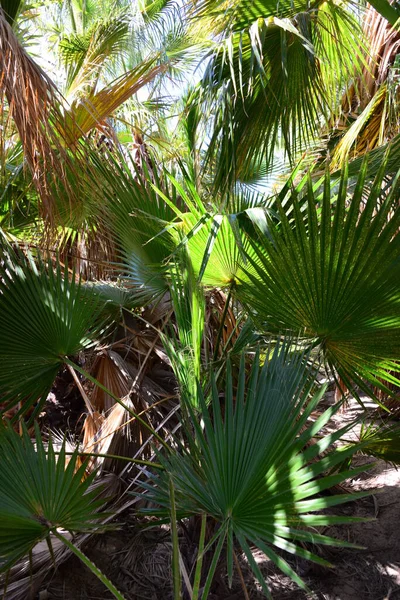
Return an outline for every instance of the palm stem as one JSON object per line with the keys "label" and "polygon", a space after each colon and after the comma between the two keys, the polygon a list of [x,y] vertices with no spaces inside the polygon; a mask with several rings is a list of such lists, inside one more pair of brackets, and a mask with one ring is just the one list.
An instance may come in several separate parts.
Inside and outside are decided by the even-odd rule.
{"label": "palm stem", "polygon": [[92,572],[107,588],[114,596],[118,600],[125,600],[124,596],[119,592],[111,582],[96,566],[88,557],[71,542],[65,537],[61,534],[54,528],[51,532],[74,553]]}
{"label": "palm stem", "polygon": [[182,596],[181,593],[181,582],[179,558],[179,545],[176,516],[176,509],[174,488],[172,480],[170,478],[169,487],[170,502],[171,524],[171,534],[173,551],[172,560],[173,581],[174,591],[174,600],[180,600]]}
{"label": "palm stem", "polygon": [[204,512],[201,517],[201,526],[199,542],[198,553],[196,563],[196,567],[193,587],[192,600],[198,600],[201,577],[202,566],[204,554],[204,548],[207,516]]}

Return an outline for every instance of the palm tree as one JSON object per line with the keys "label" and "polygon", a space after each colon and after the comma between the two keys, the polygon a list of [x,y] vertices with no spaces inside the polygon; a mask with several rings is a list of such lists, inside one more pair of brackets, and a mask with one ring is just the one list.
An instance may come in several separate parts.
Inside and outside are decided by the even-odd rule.
{"label": "palm tree", "polygon": [[[61,10],[70,14],[70,27],[57,40],[70,105],[22,48],[12,28],[12,14],[1,11],[0,50],[4,73],[1,83],[3,113],[13,122],[42,203],[42,215],[75,240],[90,227],[94,249],[109,243],[110,252],[98,253],[107,281],[82,282],[76,265],[36,248],[31,253],[2,237],[0,249],[0,389],[2,412],[21,424],[22,439],[8,426],[0,431],[4,451],[0,498],[0,566],[6,571],[42,539],[59,538],[74,553],[58,526],[81,532],[83,516],[96,527],[103,520],[82,477],[102,480],[105,469],[117,472],[122,480],[132,475],[138,493],[152,508],[141,512],[171,523],[175,598],[182,596],[178,520],[185,517],[200,523],[198,557],[193,565],[194,579],[184,572],[192,598],[207,597],[220,556],[224,553],[230,582],[239,551],[245,555],[268,598],[270,591],[251,553],[254,545],[304,588],[304,584],[280,551],[324,563],[307,545],[335,543],[314,528],[348,520],[315,512],[356,497],[348,495],[321,497],[321,492],[355,474],[346,467],[355,451],[395,450],[393,430],[364,432],[362,444],[330,449],[350,428],[325,436],[322,429],[339,405],[310,420],[325,389],[318,390],[317,373],[323,368],[355,392],[373,394],[373,384],[389,394],[397,378],[400,337],[398,176],[385,181],[394,161],[388,151],[370,184],[371,165],[365,159],[355,181],[346,157],[339,172],[320,174],[301,165],[283,176],[279,190],[262,190],[258,178],[270,172],[280,148],[294,161],[306,143],[325,147],[319,136],[329,118],[343,114],[343,93],[364,67],[366,39],[353,11],[332,1],[315,5],[237,1],[221,6],[213,0],[203,0],[186,9],[184,30],[169,22],[169,2],[141,3],[142,31],[132,26],[127,6],[120,2],[117,15],[93,14],[95,3],[64,2]],[[66,467],[64,444],[58,462],[51,442],[47,450],[36,426],[36,452],[21,419],[36,419],[57,374],[65,367],[71,374],[87,410],[81,448],[84,467],[74,473],[77,457]],[[148,116],[165,87],[161,74],[177,77],[206,35],[211,46],[203,79],[178,100],[179,119],[168,121],[166,107]],[[23,501],[17,498],[9,472],[17,468],[9,447],[51,496],[66,488],[77,490],[82,519],[70,520],[74,499],[66,496],[61,518],[47,501],[26,488],[25,470],[21,470]],[[95,129],[115,136],[112,151],[98,152],[88,135]],[[162,49],[142,38],[150,31],[161,32]],[[381,13],[394,19],[396,8],[379,1]],[[125,110],[141,108],[129,116],[130,126],[120,125]],[[202,560],[211,553],[209,576],[203,576]],[[148,103],[132,96],[140,89],[149,91]],[[131,55],[126,44],[136,38],[140,50]],[[20,537],[13,536],[10,528],[20,522]],[[126,147],[135,142],[132,156]]]}

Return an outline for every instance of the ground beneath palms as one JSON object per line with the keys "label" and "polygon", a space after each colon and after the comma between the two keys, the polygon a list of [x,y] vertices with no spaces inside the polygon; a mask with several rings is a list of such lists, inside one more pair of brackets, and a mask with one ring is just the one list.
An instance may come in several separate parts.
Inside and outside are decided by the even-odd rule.
{"label": "ground beneath palms", "polygon": [[[382,461],[376,461],[373,467],[347,483],[347,489],[358,491],[370,491],[371,495],[340,507],[334,512],[354,516],[371,518],[370,522],[328,528],[326,534],[352,542],[363,547],[355,550],[326,547],[313,548],[323,557],[335,566],[329,569],[302,560],[292,563],[309,587],[308,593],[301,591],[260,554],[255,557],[269,584],[274,600],[393,600],[400,599],[400,471]],[[169,533],[167,529],[139,530],[131,508],[121,513],[119,529],[92,539],[84,548],[85,552],[112,581],[128,600],[172,600],[170,560],[171,552]],[[63,563],[56,574],[46,579],[35,597],[41,600],[106,600],[113,598],[102,585],[78,560],[73,557]],[[230,590],[221,564],[210,600],[240,600],[249,598],[259,600],[264,598],[245,561],[242,557],[240,564],[247,591],[246,593],[237,572]],[[345,413],[337,415],[329,425],[329,429],[335,429],[353,419],[359,410],[358,406],[353,400]],[[197,547],[190,540],[189,532],[182,531],[182,555],[187,564],[191,564]],[[370,463],[373,459],[357,455],[355,465]],[[352,435],[358,434],[356,428]]]}

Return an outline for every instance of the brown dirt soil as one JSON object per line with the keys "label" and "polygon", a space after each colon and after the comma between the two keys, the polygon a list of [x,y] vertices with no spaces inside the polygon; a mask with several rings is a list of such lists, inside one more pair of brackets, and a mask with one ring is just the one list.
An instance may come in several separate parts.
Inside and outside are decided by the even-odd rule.
{"label": "brown dirt soil", "polygon": [[[400,600],[400,470],[382,461],[358,455],[353,462],[357,465],[374,462],[374,466],[346,484],[348,490],[373,492],[369,496],[341,506],[335,512],[339,514],[371,518],[369,522],[351,525],[330,527],[325,534],[359,544],[363,549],[344,549],[322,546],[312,549],[334,565],[331,570],[300,559],[291,563],[309,587],[308,593],[302,591],[287,577],[281,574],[273,564],[260,554],[256,554],[256,559],[269,584],[274,600]],[[171,547],[168,530],[162,528],[138,533],[134,519],[128,514],[124,514],[122,529],[94,537],[84,551],[92,560],[113,582],[128,600],[172,600],[171,579]],[[56,573],[45,581],[37,598],[41,600],[107,600],[113,597],[95,577],[73,556],[62,564]],[[247,600],[237,573],[234,579],[232,589],[228,588],[223,563],[217,574],[210,600]],[[248,591],[248,597],[257,600],[264,598],[245,561],[242,556],[239,560]],[[359,410],[353,400],[344,414],[337,414],[328,429],[335,429],[352,420]],[[183,540],[182,553],[187,562],[191,562],[196,551],[195,545]]]}

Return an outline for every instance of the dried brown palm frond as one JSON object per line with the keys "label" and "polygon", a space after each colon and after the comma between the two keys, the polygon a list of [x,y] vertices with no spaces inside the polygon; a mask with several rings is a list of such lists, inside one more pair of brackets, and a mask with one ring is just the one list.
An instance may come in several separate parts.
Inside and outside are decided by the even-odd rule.
{"label": "dried brown palm frond", "polygon": [[133,410],[133,404],[127,397],[123,400],[126,408],[119,404],[115,404],[107,416],[104,417],[101,425],[91,438],[88,436],[83,444],[83,451],[86,453],[91,453],[110,456],[99,456],[93,459],[91,467],[100,468],[101,474],[120,472],[126,464],[114,457],[118,456],[125,457],[130,457],[134,451],[135,445],[133,426],[134,421],[128,409]]}
{"label": "dried brown palm frond", "polygon": [[97,92],[93,91],[86,97],[73,101],[66,117],[66,122],[69,126],[65,130],[68,145],[73,147],[82,135],[87,134],[94,127],[101,123],[141,88],[152,81],[167,70],[169,65],[165,63],[157,64],[160,55],[155,55],[142,63],[138,66],[122,75],[109,85]]}
{"label": "dried brown palm frond", "polygon": [[[83,439],[82,446],[85,453],[87,448],[90,447],[89,451],[96,452],[96,447],[92,448],[93,440],[97,438],[99,432],[106,418],[98,412],[94,412],[86,416],[82,429],[83,433]],[[85,460],[87,465],[86,469],[87,473],[90,473],[96,465],[96,459],[93,457],[86,458],[82,455],[77,462],[79,467]]]}
{"label": "dried brown palm frond", "polygon": [[129,585],[136,597],[144,598],[159,597],[161,593],[165,598],[170,597],[172,589],[172,552],[171,535],[168,529],[154,528],[150,530],[139,531],[133,539],[129,549],[123,560],[124,571],[129,578]]}
{"label": "dried brown palm frond", "polygon": [[211,342],[211,349],[216,359],[219,354],[223,355],[229,345],[233,345],[239,334],[237,321],[231,305],[231,297],[219,289],[215,289],[207,296],[206,311],[206,325],[208,332],[208,338]]}
{"label": "dried brown palm frond", "polygon": [[[51,541],[54,557],[54,563],[49,551],[48,546],[46,542],[40,542],[32,549],[32,561],[27,558],[18,562],[11,570],[6,587],[6,594],[4,598],[12,600],[34,600],[37,596],[44,579],[54,566],[62,563],[71,555],[71,551],[59,540],[51,535]],[[1,581],[0,586],[0,597],[4,597],[4,588]],[[73,538],[71,534],[64,532],[68,538]]]}
{"label": "dried brown palm frond", "polygon": [[132,416],[133,411],[146,421],[151,428],[155,427],[164,420],[166,415],[173,405],[173,398],[171,394],[145,374],[145,369],[136,367],[125,360],[114,350],[104,351],[96,358],[92,368],[92,373],[96,380],[109,390],[114,397],[121,398],[123,405],[117,404],[112,396],[97,386],[92,390],[91,401],[96,410],[105,412],[105,416],[95,424],[91,420],[88,425],[83,444],[83,453],[110,454],[110,458],[98,457],[91,466],[101,467],[102,472],[119,472],[125,465],[122,461],[118,461],[115,456],[131,457],[137,454],[139,450],[143,447],[142,457],[150,457],[151,449],[145,444],[151,434],[148,429]]}
{"label": "dried brown palm frond", "polygon": [[369,7],[365,14],[364,25],[364,33],[369,42],[369,46],[364,65],[361,75],[357,77],[343,96],[342,105],[342,119],[335,125],[336,132],[343,133],[332,153],[331,169],[334,170],[342,166],[344,160],[350,156],[354,158],[387,142],[399,132],[398,111],[398,88],[399,70],[396,59],[400,46],[400,32],[394,28],[373,8]]}
{"label": "dried brown palm frond", "polygon": [[71,184],[71,177],[79,168],[79,163],[82,158],[79,154],[82,150],[76,151],[73,156],[67,150],[60,134],[66,131],[66,123],[63,111],[63,101],[55,86],[51,80],[24,50],[6,19],[4,12],[0,7],[0,105],[4,112],[6,106],[8,118],[14,122],[22,144],[26,163],[32,175],[33,182],[41,198],[43,216],[52,224],[57,212],[55,198],[61,191],[64,198],[68,198],[71,211],[78,192],[77,186]]}
{"label": "dried brown palm frond", "polygon": [[[106,388],[111,391],[113,395],[124,399],[130,392],[130,387],[128,381],[129,375],[121,364],[119,368],[108,352],[102,352],[96,358],[92,368],[92,372],[95,378]],[[108,412],[115,406],[115,400],[100,387],[96,386],[91,396],[91,401],[98,411],[103,411]]]}

